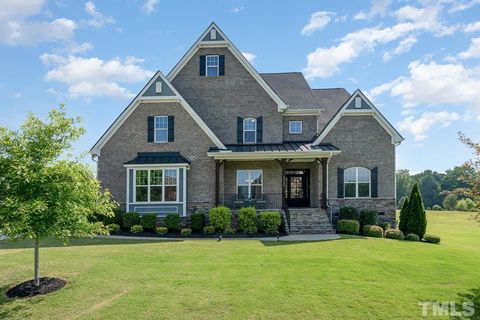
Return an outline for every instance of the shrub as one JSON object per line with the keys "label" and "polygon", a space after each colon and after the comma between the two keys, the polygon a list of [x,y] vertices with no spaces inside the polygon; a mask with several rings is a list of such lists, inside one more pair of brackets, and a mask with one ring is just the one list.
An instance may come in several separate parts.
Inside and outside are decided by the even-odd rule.
{"label": "shrub", "polygon": [[170,231],[175,231],[179,230],[180,226],[180,217],[178,214],[174,213],[169,213],[165,218],[165,225],[168,229]]}
{"label": "shrub", "polygon": [[385,231],[385,238],[387,238],[399,240],[403,240],[404,238],[403,232],[401,230],[397,229],[389,229]]}
{"label": "shrub", "polygon": [[440,237],[435,235],[429,234],[425,234],[423,238],[424,241],[429,243],[438,244],[440,243],[441,239]]}
{"label": "shrub", "polygon": [[210,208],[209,215],[210,224],[215,227],[216,230],[218,230],[222,231],[231,226],[231,212],[229,208],[223,206],[219,206],[211,209]]}
{"label": "shrub", "polygon": [[362,233],[363,235],[367,235],[369,228],[370,230],[371,225],[363,225],[365,226],[361,227]]}
{"label": "shrub", "polygon": [[141,225],[134,225],[130,228],[130,232],[133,233],[139,233],[143,232],[143,226]]}
{"label": "shrub", "polygon": [[117,208],[112,210],[114,214],[112,217],[100,216],[97,217],[98,221],[103,221],[104,225],[116,224],[120,226],[122,225],[123,221],[123,216],[125,212],[121,209],[119,208]]}
{"label": "shrub", "polygon": [[246,234],[253,235],[251,234],[256,234],[257,232],[258,231],[256,226],[252,226],[254,227],[249,227],[244,229],[243,232]]}
{"label": "shrub", "polygon": [[157,214],[155,213],[147,213],[141,216],[141,225],[145,228],[143,229],[151,230],[155,230],[157,223]]}
{"label": "shrub", "polygon": [[123,227],[128,230],[129,229],[133,226],[135,225],[139,225],[140,223],[140,217],[138,213],[134,212],[128,212],[123,215]]}
{"label": "shrub", "polygon": [[400,212],[400,221],[398,227],[402,231],[407,229],[407,221],[409,217],[409,200],[406,196]]}
{"label": "shrub", "polygon": [[442,211],[443,209],[442,207],[436,204],[432,207],[432,210],[437,211]]}
{"label": "shrub", "polygon": [[443,202],[443,207],[447,210],[455,210],[455,209],[457,205],[457,195],[453,193],[449,193],[445,198]]}
{"label": "shrub", "polygon": [[378,216],[378,212],[375,210],[371,210],[363,209],[365,210],[361,210],[359,216],[359,221],[361,225],[375,225],[377,224]]}
{"label": "shrub", "polygon": [[471,199],[470,198],[466,198],[465,201],[467,207],[467,211],[474,211],[476,210],[476,206],[475,202]]}
{"label": "shrub", "polygon": [[405,240],[412,241],[419,241],[420,239],[418,235],[411,233],[405,236]]}
{"label": "shrub", "polygon": [[119,225],[115,223],[110,223],[112,224],[108,224],[107,227],[108,228],[110,232],[116,232],[120,231],[120,225]]}
{"label": "shrub", "polygon": [[247,208],[242,208],[238,210],[238,217],[239,229],[241,230],[250,229],[254,227],[256,228],[257,222],[257,216],[256,209],[253,207],[245,207]]}
{"label": "shrub", "polygon": [[340,233],[358,235],[359,233],[360,225],[358,221],[354,220],[343,219],[338,221],[337,226],[337,232]]}
{"label": "shrub", "polygon": [[378,226],[374,225],[372,226],[370,226],[366,231],[366,236],[371,237],[379,238],[383,238],[383,234],[384,232],[382,228]]}
{"label": "shrub", "polygon": [[353,207],[344,207],[340,208],[339,216],[339,220],[359,220],[359,213],[357,209]]}
{"label": "shrub", "polygon": [[203,229],[203,233],[206,235],[210,235],[215,234],[216,231],[214,226],[205,226]]}
{"label": "shrub", "polygon": [[156,231],[157,234],[163,235],[167,234],[168,230],[168,228],[166,227],[157,227],[155,231]]}
{"label": "shrub", "polygon": [[232,235],[236,233],[236,230],[235,229],[231,227],[228,227],[222,232],[226,235]]}
{"label": "shrub", "polygon": [[380,222],[379,225],[383,230],[386,230],[392,228],[391,224],[388,222]]}
{"label": "shrub", "polygon": [[180,233],[182,237],[187,237],[191,235],[192,233],[192,229],[188,228],[184,228],[182,229],[181,229]]}
{"label": "shrub", "polygon": [[205,215],[202,213],[196,213],[191,215],[191,229],[197,231],[201,231],[203,228],[205,224]]}
{"label": "shrub", "polygon": [[267,211],[265,212],[261,212],[260,215],[260,228],[267,234],[274,235],[278,235],[279,233],[279,228],[281,224],[281,217],[279,212],[273,211]]}
{"label": "shrub", "polygon": [[465,200],[466,199],[462,199],[458,201],[456,205],[456,210],[461,211],[467,211],[468,209],[467,204]]}

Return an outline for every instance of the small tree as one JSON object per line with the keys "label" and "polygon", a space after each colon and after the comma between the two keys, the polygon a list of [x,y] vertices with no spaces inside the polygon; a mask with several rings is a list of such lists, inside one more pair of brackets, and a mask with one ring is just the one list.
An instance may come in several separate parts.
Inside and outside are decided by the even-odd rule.
{"label": "small tree", "polygon": [[457,195],[454,193],[449,193],[445,198],[443,202],[443,207],[447,210],[455,210],[457,205],[458,200],[457,199]]}
{"label": "small tree", "polygon": [[54,109],[49,114],[49,122],[43,122],[32,114],[28,115],[27,119],[18,131],[13,131],[0,127],[0,232],[13,239],[34,239],[34,283],[37,287],[40,283],[39,260],[39,251],[40,241],[48,237],[54,237],[66,243],[71,238],[107,234],[108,230],[101,222],[93,222],[96,215],[114,216],[112,211],[116,205],[111,200],[109,190],[102,190],[90,167],[75,160],[70,160],[66,152],[77,139],[85,132],[79,125],[80,118],[68,118],[62,105],[58,110]]}
{"label": "small tree", "polygon": [[399,228],[404,234],[407,227],[407,222],[409,218],[409,201],[408,197],[404,197],[402,207],[400,213],[400,217]]}
{"label": "small tree", "polygon": [[413,233],[417,235],[421,238],[425,235],[427,225],[426,214],[424,207],[423,200],[419,189],[418,184],[414,184],[409,200],[409,204],[408,209],[409,212],[408,217],[406,224],[405,234]]}

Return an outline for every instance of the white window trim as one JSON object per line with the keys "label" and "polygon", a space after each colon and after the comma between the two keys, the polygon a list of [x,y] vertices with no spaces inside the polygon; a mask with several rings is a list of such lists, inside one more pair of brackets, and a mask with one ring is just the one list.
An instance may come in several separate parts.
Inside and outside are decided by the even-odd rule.
{"label": "white window trim", "polygon": [[[236,171],[236,193],[238,196],[238,187],[241,186],[247,186],[248,188],[248,198],[251,198],[251,187],[254,186],[260,186],[261,188],[261,192],[263,195],[263,185],[264,179],[263,170],[261,169],[240,169]],[[253,171],[260,171],[261,173],[262,178],[261,181],[263,183],[259,184],[252,184],[251,181],[252,181],[250,178],[252,170]],[[239,184],[238,174],[242,171],[244,171],[248,172],[248,183],[246,184]]]}
{"label": "white window trim", "polygon": [[[257,119],[253,118],[247,118],[243,119],[243,143],[251,143],[253,144],[257,142]],[[246,132],[251,132],[253,131],[254,133],[254,137],[255,135],[254,141],[250,142],[246,142],[245,136],[246,138]],[[255,125],[255,129],[245,129],[245,125],[247,120],[254,120]]]}
{"label": "white window trim", "polygon": [[[289,134],[302,134],[303,132],[303,121],[299,120],[292,120],[290,121],[289,122]],[[292,131],[291,128],[292,130],[291,124],[293,123],[300,123],[300,132],[292,132]]]}
{"label": "white window trim", "polygon": [[[168,129],[169,125],[168,116],[155,116],[154,119],[154,143],[168,143]],[[167,128],[157,128],[157,118],[166,118],[167,120]],[[165,130],[167,134],[166,135],[167,138],[166,141],[158,141],[157,138],[157,131],[163,131],[161,130]]]}
{"label": "white window trim", "polygon": [[[345,199],[359,199],[357,198],[364,199],[371,198],[371,170],[367,168],[363,167],[351,167],[344,170],[344,183],[343,181],[344,187],[344,191],[343,189]],[[359,182],[359,169],[364,169],[369,171],[370,180],[368,181],[369,187],[369,195],[365,197],[360,197],[359,194],[358,190]],[[345,172],[349,169],[355,169],[355,197],[347,197],[346,194],[346,185],[347,183],[345,179]],[[352,182],[348,182],[349,184],[354,183]],[[360,182],[363,183],[368,183],[366,182]]]}
{"label": "white window trim", "polygon": [[216,69],[217,67],[217,72],[215,76],[209,76],[212,77],[219,77],[219,55],[206,55],[205,60],[205,77],[209,77],[208,74],[208,67],[216,67],[214,66],[208,66],[207,60],[208,62],[208,57],[217,57],[217,62]]}
{"label": "white window trim", "polygon": [[[136,168],[132,170],[134,170],[133,179],[133,204],[156,204],[169,203],[167,204],[184,203],[179,201],[179,192],[184,192],[180,190],[179,175],[179,168],[170,168],[172,167],[164,168],[155,168]],[[160,186],[158,185],[150,185],[150,172],[153,170],[162,170],[162,201],[150,201],[150,186]],[[145,169],[148,173],[148,177],[147,192],[147,201],[137,201],[136,197],[136,193],[137,183],[136,181],[137,171],[144,171]],[[165,170],[176,170],[176,199],[171,201],[165,201],[165,186],[174,186],[172,185],[165,185]],[[144,184],[139,186],[145,186]]]}

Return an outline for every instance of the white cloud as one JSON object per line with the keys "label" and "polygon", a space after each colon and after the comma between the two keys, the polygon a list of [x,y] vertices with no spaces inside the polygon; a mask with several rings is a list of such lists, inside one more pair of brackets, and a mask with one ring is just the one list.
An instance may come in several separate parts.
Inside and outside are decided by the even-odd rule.
{"label": "white cloud", "polygon": [[251,63],[253,63],[257,56],[257,55],[252,53],[246,52],[242,52],[242,55]]}
{"label": "white cloud", "polygon": [[144,69],[139,65],[143,60],[133,57],[128,57],[122,62],[118,57],[107,61],[97,58],[84,58],[71,55],[67,57],[53,54],[43,53],[40,58],[45,65],[53,67],[46,74],[45,79],[49,81],[56,81],[64,84],[68,86],[68,95],[74,98],[79,97],[109,96],[119,98],[130,98],[135,95],[118,83],[133,83],[143,81],[147,78],[152,76],[154,72]]}
{"label": "white cloud", "polygon": [[476,38],[473,38],[472,37],[470,46],[467,50],[460,53],[459,52],[459,57],[465,59],[472,58],[476,58],[480,57],[480,37]]}
{"label": "white cloud", "polygon": [[159,0],[146,0],[142,6],[142,11],[146,13],[146,14],[150,14],[155,11],[157,4],[158,6]]}
{"label": "white cloud", "polygon": [[476,21],[478,22],[473,22],[466,25],[464,29],[464,31],[468,33],[480,31],[480,21]]}
{"label": "white cloud", "polygon": [[452,1],[451,0],[452,4],[448,12],[451,13],[462,11],[469,9],[477,4],[479,4],[480,2],[479,0],[470,0],[468,1],[462,0],[458,1]]}
{"label": "white cloud", "polygon": [[60,18],[50,21],[32,19],[32,17],[41,13],[44,2],[43,0],[16,0],[14,1],[2,1],[0,13],[0,41],[12,46],[19,45],[34,45],[43,42],[68,40],[73,37],[76,26],[75,22],[69,19],[64,18]]}
{"label": "white cloud", "polygon": [[71,54],[84,53],[92,49],[93,49],[93,45],[91,43],[87,42],[80,43],[72,42],[64,50]]}
{"label": "white cloud", "polygon": [[397,47],[392,50],[385,52],[383,56],[383,60],[386,61],[390,60],[393,56],[401,55],[402,54],[408,52],[417,41],[417,40],[414,36],[410,36],[400,41]]}
{"label": "white cloud", "polygon": [[231,12],[236,14],[243,10],[244,8],[244,6],[240,6],[238,7],[234,7],[231,11]]}
{"label": "white cloud", "polygon": [[86,20],[81,20],[81,22],[87,25],[91,26],[95,28],[103,28],[105,25],[114,23],[115,21],[113,17],[104,15],[98,11],[97,10],[95,4],[91,1],[89,1],[85,3],[85,11],[93,18]]}
{"label": "white cloud", "polygon": [[390,0],[373,0],[372,5],[368,13],[361,11],[356,14],[355,15],[353,19],[356,20],[365,20],[370,19],[378,15],[383,16],[385,16],[390,5],[392,1]]}
{"label": "white cloud", "polygon": [[460,120],[459,113],[454,112],[439,111],[441,112],[424,112],[420,117],[416,118],[412,115],[407,117],[398,123],[397,124],[398,128],[402,131],[408,132],[413,135],[415,141],[419,141],[423,140],[427,137],[426,133],[433,127],[436,126],[447,127],[454,121]]}
{"label": "white cloud", "polygon": [[308,24],[304,26],[300,33],[303,35],[310,35],[314,33],[316,31],[321,30],[326,27],[331,20],[331,18],[333,14],[332,12],[323,11],[319,11],[312,14],[310,17]]}

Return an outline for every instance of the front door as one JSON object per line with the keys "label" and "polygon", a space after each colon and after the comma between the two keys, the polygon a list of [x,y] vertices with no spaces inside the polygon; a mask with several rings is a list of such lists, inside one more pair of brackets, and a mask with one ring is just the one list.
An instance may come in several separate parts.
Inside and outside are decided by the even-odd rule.
{"label": "front door", "polygon": [[288,207],[307,207],[310,205],[309,192],[309,169],[296,169],[294,170],[287,170],[285,178],[286,180],[286,188],[285,193],[287,201]]}

